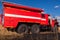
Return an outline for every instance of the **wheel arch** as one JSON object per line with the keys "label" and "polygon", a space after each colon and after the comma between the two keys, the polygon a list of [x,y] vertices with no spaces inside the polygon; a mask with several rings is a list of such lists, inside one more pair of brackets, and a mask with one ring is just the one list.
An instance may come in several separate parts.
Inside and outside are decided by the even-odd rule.
{"label": "wheel arch", "polygon": [[29,26],[34,25],[32,24],[36,24],[41,25],[39,23],[35,23],[25,22],[18,22],[16,28],[17,31],[19,25],[21,24],[25,24]]}

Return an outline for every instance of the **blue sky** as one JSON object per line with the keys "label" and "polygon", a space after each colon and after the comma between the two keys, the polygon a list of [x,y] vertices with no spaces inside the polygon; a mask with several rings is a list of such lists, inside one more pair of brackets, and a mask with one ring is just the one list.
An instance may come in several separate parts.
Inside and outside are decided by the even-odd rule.
{"label": "blue sky", "polygon": [[[37,8],[41,8],[44,9],[45,13],[47,13],[51,15],[52,16],[60,16],[60,0],[3,0],[5,1],[6,1],[18,4],[29,6]],[[0,12],[1,14],[2,4],[2,3],[0,1]],[[0,0],[1,1],[3,1],[1,0]]]}

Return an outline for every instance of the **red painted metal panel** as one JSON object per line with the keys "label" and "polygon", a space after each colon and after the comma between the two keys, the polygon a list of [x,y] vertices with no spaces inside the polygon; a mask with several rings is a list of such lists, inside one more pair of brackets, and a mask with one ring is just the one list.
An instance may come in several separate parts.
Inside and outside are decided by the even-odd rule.
{"label": "red painted metal panel", "polygon": [[52,20],[51,25],[53,29],[55,25],[55,20]]}
{"label": "red painted metal panel", "polygon": [[[9,18],[10,17],[5,17],[4,19],[4,23],[5,27],[9,25],[9,26],[13,26],[16,27],[17,23],[20,22],[27,22],[38,23],[41,21],[39,20],[32,19],[22,18],[17,18],[13,17]],[[20,15],[31,16],[34,17],[32,16],[36,17],[39,17],[40,19],[41,14],[38,13],[25,11],[13,8],[5,8],[4,11],[5,15],[6,13],[9,14],[13,14]],[[12,23],[11,24],[11,22],[12,22]]]}
{"label": "red painted metal panel", "polygon": [[22,8],[30,10],[34,10],[43,12],[45,11],[40,8],[35,8],[27,6],[24,6],[20,5],[7,2],[3,2],[3,5],[7,6],[6,5],[11,7],[12,6],[16,7],[17,8]]}
{"label": "red painted metal panel", "polygon": [[[48,25],[48,14],[43,14],[46,16],[43,18],[47,20],[43,21],[45,20],[41,20],[40,24],[43,25]],[[41,14],[41,16],[42,16],[42,15]]]}
{"label": "red painted metal panel", "polygon": [[[45,18],[43,18],[41,17],[41,13],[37,12],[29,11],[30,10],[38,10],[40,9],[31,8],[27,7],[23,7],[22,5],[23,8],[30,9],[28,10],[20,9],[9,7],[4,6],[4,27],[10,27],[15,28],[19,21],[20,22],[27,22],[34,23],[38,23],[42,25],[48,25],[48,16],[49,15],[45,14]],[[15,5],[7,3],[5,4],[4,2],[4,5],[15,6]],[[19,6],[16,7],[20,7],[21,9],[21,6]],[[40,11],[41,11],[42,10],[40,10]]]}
{"label": "red painted metal panel", "polygon": [[21,9],[12,8],[8,7],[5,7],[4,12],[10,14],[8,13],[13,14],[22,15],[31,16],[40,17],[41,14],[39,13],[29,11]]}

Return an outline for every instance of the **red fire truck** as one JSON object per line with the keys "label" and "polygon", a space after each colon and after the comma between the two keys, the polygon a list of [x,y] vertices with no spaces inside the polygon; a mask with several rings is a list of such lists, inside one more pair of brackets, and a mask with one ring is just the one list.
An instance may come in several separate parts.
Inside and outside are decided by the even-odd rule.
{"label": "red fire truck", "polygon": [[3,2],[3,12],[2,23],[5,28],[9,28],[16,29],[17,32],[20,33],[28,33],[26,32],[31,31],[31,33],[38,33],[42,30],[48,30],[46,29],[51,30],[54,26],[54,21],[50,18],[48,17],[50,17],[49,14],[45,14],[44,11],[44,10],[37,8],[36,8],[25,6],[15,4],[6,2]]}

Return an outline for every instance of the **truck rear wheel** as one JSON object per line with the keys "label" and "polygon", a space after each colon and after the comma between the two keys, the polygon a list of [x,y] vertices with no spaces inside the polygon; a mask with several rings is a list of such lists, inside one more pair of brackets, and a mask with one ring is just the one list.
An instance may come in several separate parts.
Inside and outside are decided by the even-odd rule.
{"label": "truck rear wheel", "polygon": [[35,24],[33,26],[32,24],[31,31],[33,33],[39,33],[40,30],[39,25]]}
{"label": "truck rear wheel", "polygon": [[23,24],[19,25],[19,26],[17,30],[18,33],[23,34],[27,33],[28,31],[28,26],[24,24]]}

